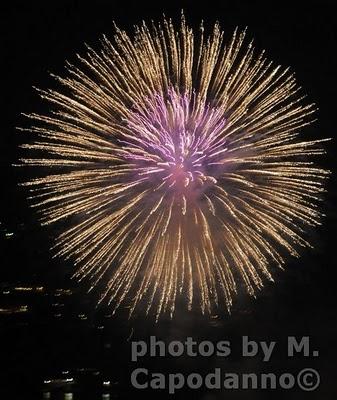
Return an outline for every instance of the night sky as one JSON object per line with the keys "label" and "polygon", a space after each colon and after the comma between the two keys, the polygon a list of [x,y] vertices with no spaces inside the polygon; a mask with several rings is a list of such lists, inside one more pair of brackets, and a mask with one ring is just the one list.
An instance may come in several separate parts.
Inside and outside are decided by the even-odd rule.
{"label": "night sky", "polygon": [[[49,300],[44,299],[42,304],[32,299],[33,313],[25,323],[0,318],[0,359],[2,384],[0,391],[10,391],[9,400],[22,393],[28,398],[41,398],[40,381],[62,369],[94,366],[117,376],[121,386],[115,398],[131,398],[140,394],[130,388],[129,373],[135,366],[130,361],[130,343],[126,340],[132,334],[132,340],[145,339],[154,334],[164,340],[184,340],[187,336],[214,341],[231,338],[234,348],[242,335],[283,343],[288,335],[309,336],[321,354],[316,358],[295,357],[289,360],[281,349],[267,366],[259,357],[246,361],[235,355],[224,366],[233,371],[287,370],[296,371],[308,366],[319,370],[322,382],[319,389],[311,394],[299,391],[255,392],[206,393],[202,391],[177,394],[208,400],[223,399],[317,399],[332,400],[337,398],[336,380],[337,338],[336,311],[336,236],[336,110],[336,20],[333,1],[281,2],[219,1],[187,2],[98,1],[10,2],[1,5],[2,107],[1,142],[1,178],[2,188],[0,214],[1,285],[41,285],[51,291],[61,288],[71,289],[74,295],[65,304],[65,317],[57,321],[48,317]],[[237,26],[242,29],[248,26],[248,36],[254,38],[257,49],[266,49],[268,58],[282,65],[291,67],[310,102],[315,102],[319,109],[317,115],[318,121],[303,131],[305,139],[331,137],[332,141],[324,145],[328,155],[317,159],[320,165],[332,171],[322,203],[324,217],[322,226],[308,233],[314,248],[301,250],[302,258],[295,260],[290,258],[285,272],[274,270],[276,284],[267,284],[254,300],[241,295],[235,303],[232,316],[220,312],[217,318],[202,317],[197,313],[179,310],[172,321],[165,319],[156,324],[150,319],[140,317],[127,321],[122,311],[115,319],[104,317],[110,310],[95,308],[96,296],[86,294],[86,287],[70,279],[73,269],[71,262],[53,258],[50,251],[56,227],[40,227],[35,211],[29,207],[26,191],[18,184],[33,175],[33,171],[14,167],[21,154],[18,145],[26,140],[25,134],[16,132],[15,127],[30,124],[20,113],[45,112],[47,107],[33,90],[33,86],[45,88],[55,85],[49,73],[64,75],[65,60],[76,61],[75,53],[85,53],[84,42],[97,49],[102,34],[112,37],[112,21],[131,34],[134,24],[147,20],[160,20],[163,13],[178,20],[182,7],[189,24],[196,29],[202,19],[209,28],[217,19],[228,37]],[[167,371],[205,371],[219,364],[219,360],[200,357],[196,360],[147,359],[149,369]],[[72,316],[83,312],[90,317],[86,322],[76,322]],[[166,392],[148,392],[149,397],[166,396]],[[104,332],[96,329],[105,318]],[[0,294],[0,309],[7,301]]]}

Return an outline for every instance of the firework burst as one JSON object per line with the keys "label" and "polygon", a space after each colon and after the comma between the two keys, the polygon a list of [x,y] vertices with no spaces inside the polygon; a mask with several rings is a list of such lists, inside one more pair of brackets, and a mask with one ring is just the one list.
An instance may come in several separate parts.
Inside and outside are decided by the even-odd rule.
{"label": "firework burst", "polygon": [[75,276],[80,279],[87,277],[93,289],[102,279],[108,281],[100,300],[108,299],[114,310],[125,303],[133,314],[137,306],[158,316],[167,312],[173,314],[178,296],[185,298],[189,308],[196,304],[206,313],[215,307],[224,303],[229,309],[240,284],[252,295],[262,287],[265,279],[272,280],[268,265],[272,263],[282,267],[286,252],[296,256],[298,247],[309,245],[303,235],[303,226],[320,224],[317,204],[327,172],[314,166],[310,156],[323,153],[318,140],[304,142],[298,138],[298,130],[311,122],[310,116],[315,110],[314,105],[304,105],[293,75],[265,59],[264,54],[255,55],[252,43],[244,46],[245,33],[236,32],[225,46],[222,33],[217,23],[208,37],[202,25],[197,36],[186,24],[183,16],[177,30],[169,19],[148,29],[146,23],[137,28],[133,39],[117,28],[113,43],[103,37],[101,51],[97,52],[89,48],[85,57],[78,56],[81,67],[67,64],[68,77],[55,77],[63,87],[59,90],[39,90],[41,96],[53,106],[48,115],[28,115],[36,122],[29,130],[36,135],[35,142],[22,146],[41,154],[33,158],[23,158],[23,164],[51,169],[50,173],[26,183],[33,192],[34,205],[39,207],[44,225],[65,219],[64,230],[56,240],[57,255],[72,258],[77,266]]}

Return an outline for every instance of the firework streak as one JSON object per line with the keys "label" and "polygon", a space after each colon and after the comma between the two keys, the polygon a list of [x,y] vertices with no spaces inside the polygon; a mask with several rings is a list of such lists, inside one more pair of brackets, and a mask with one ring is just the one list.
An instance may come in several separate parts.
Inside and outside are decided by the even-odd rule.
{"label": "firework streak", "polygon": [[131,314],[138,308],[159,316],[165,313],[172,315],[178,298],[185,299],[188,308],[199,306],[203,313],[210,313],[219,306],[231,307],[232,301],[240,286],[253,296],[266,279],[272,280],[268,264],[282,266],[288,253],[298,257],[298,246],[308,246],[302,228],[319,224],[320,214],[317,206],[327,172],[314,166],[311,157],[323,153],[319,140],[301,141],[298,130],[311,123],[315,105],[304,105],[293,75],[265,59],[263,53],[256,56],[252,44],[243,45],[245,34],[236,32],[225,46],[222,32],[217,24],[209,37],[205,35],[203,25],[195,36],[183,17],[177,30],[169,19],[149,28],[144,24],[137,28],[133,39],[117,28],[113,43],[103,36],[101,52],[89,48],[85,57],[78,56],[80,68],[67,63],[68,78],[55,77],[60,84],[61,90],[39,90],[40,95],[52,105],[48,115],[30,114],[35,126],[26,130],[35,133],[35,141],[22,145],[37,156],[22,159],[23,164],[46,168],[51,172],[24,184],[33,191],[34,204],[40,210],[42,223],[50,224],[63,219],[63,231],[56,240],[57,255],[71,258],[77,266],[75,275],[78,279],[89,278],[92,289],[102,280],[106,284],[100,300],[107,299],[115,311],[121,304],[127,305]]}

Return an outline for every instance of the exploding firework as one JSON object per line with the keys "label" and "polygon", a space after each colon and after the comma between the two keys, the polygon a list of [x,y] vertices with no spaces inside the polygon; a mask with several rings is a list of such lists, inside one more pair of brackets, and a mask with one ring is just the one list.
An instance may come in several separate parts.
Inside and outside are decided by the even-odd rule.
{"label": "exploding firework", "polygon": [[38,90],[53,108],[47,115],[28,115],[35,123],[29,130],[35,134],[35,141],[23,146],[39,155],[21,160],[26,164],[46,168],[52,172],[26,183],[33,192],[34,205],[40,209],[42,223],[50,224],[63,219],[64,230],[56,239],[56,254],[73,260],[77,267],[75,275],[78,279],[88,278],[93,289],[102,279],[106,284],[100,300],[107,299],[115,311],[121,304],[128,305],[131,314],[139,307],[158,316],[164,313],[173,314],[178,297],[185,299],[189,308],[197,304],[204,313],[224,304],[229,310],[240,285],[253,296],[266,279],[272,280],[269,263],[282,267],[287,252],[297,257],[298,246],[310,246],[304,238],[303,226],[319,224],[320,215],[317,206],[327,172],[314,166],[311,157],[323,153],[319,140],[301,141],[297,131],[311,122],[314,105],[303,105],[294,76],[284,69],[267,61],[263,53],[255,55],[252,43],[245,45],[245,33],[236,32],[225,46],[223,33],[217,23],[208,37],[202,27],[196,36],[183,17],[177,30],[169,19],[149,28],[145,23],[136,29],[133,39],[117,28],[113,43],[103,36],[101,49],[98,53],[89,47],[85,57],[78,56],[80,68],[67,63],[67,78],[55,77],[62,87],[58,90]]}

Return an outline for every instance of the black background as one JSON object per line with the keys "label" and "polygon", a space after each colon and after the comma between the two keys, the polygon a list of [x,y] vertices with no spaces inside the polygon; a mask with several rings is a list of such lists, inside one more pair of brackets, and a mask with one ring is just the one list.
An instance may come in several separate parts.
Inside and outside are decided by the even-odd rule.
{"label": "black background", "polygon": [[[147,359],[145,365],[154,371],[191,371],[204,373],[219,365],[226,371],[239,372],[277,371],[294,372],[306,367],[316,368],[321,374],[321,387],[311,394],[296,390],[269,392],[188,392],[183,394],[192,398],[210,400],[221,398],[236,399],[337,399],[336,379],[337,341],[336,310],[336,182],[334,170],[336,150],[336,32],[334,1],[282,2],[207,1],[157,2],[153,4],[140,1],[77,1],[23,2],[2,2],[1,91],[1,194],[0,220],[2,228],[16,233],[12,240],[1,240],[1,269],[0,282],[40,284],[51,288],[72,287],[76,293],[68,313],[83,309],[94,318],[85,326],[75,323],[71,319],[56,323],[47,321],[37,313],[27,325],[0,323],[0,365],[3,383],[0,390],[10,390],[9,399],[23,392],[23,398],[29,398],[28,392],[37,391],[35,398],[40,398],[38,382],[45,377],[44,372],[70,367],[94,365],[116,375],[121,384],[121,389],[116,390],[116,397],[131,398],[140,394],[132,390],[128,381],[130,370],[143,365],[130,363],[130,344],[125,340],[132,332],[134,340],[154,335],[168,340],[184,340],[187,336],[214,341],[232,339],[234,356],[228,360],[206,359],[199,356],[196,360],[163,358]],[[96,48],[102,34],[112,37],[112,21],[131,34],[133,25],[144,20],[160,20],[163,13],[178,20],[182,7],[189,24],[196,28],[202,18],[208,27],[218,20],[228,37],[236,26],[242,29],[248,26],[248,36],[254,38],[257,49],[266,49],[268,57],[276,63],[291,67],[309,99],[318,105],[317,122],[306,130],[306,137],[332,137],[332,141],[326,144],[327,155],[319,163],[333,171],[321,209],[326,214],[323,225],[310,234],[314,249],[305,249],[300,260],[290,259],[285,272],[275,271],[276,284],[268,284],[256,299],[239,298],[230,317],[224,314],[212,319],[192,313],[186,315],[179,311],[172,321],[164,319],[157,324],[150,320],[127,320],[122,316],[108,320],[103,336],[95,333],[90,324],[95,324],[94,300],[71,280],[72,264],[51,258],[49,250],[54,229],[40,228],[33,210],[29,208],[25,193],[18,185],[28,174],[11,166],[21,155],[16,146],[26,139],[15,131],[15,127],[28,125],[20,113],[43,112],[44,108],[32,87],[47,87],[53,84],[48,72],[63,75],[65,60],[75,61],[75,53],[85,53],[84,42]],[[271,363],[263,363],[260,357],[246,360],[239,357],[238,351],[241,335],[248,335],[261,340],[277,340],[280,344]],[[318,358],[297,357],[288,360],[284,347],[287,335],[310,336],[314,347],[321,351]],[[109,351],[102,350],[107,340],[111,342]],[[146,393],[154,397],[165,393]]]}

